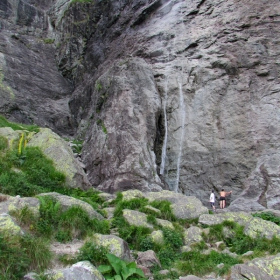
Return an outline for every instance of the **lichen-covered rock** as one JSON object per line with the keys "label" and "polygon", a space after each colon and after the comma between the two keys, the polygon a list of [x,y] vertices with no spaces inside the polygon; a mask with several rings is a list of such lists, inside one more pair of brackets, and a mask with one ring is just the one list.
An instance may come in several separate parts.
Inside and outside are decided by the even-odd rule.
{"label": "lichen-covered rock", "polygon": [[15,211],[21,210],[26,207],[33,213],[35,217],[38,217],[39,215],[39,211],[40,203],[38,198],[30,197],[11,197],[11,195],[8,199],[2,202],[0,202],[0,214],[3,213],[9,213]]}
{"label": "lichen-covered rock", "polygon": [[16,223],[12,218],[10,215],[6,214],[0,214],[0,231],[5,234],[10,235],[20,235],[24,234],[24,233],[20,227]]}
{"label": "lichen-covered rock", "polygon": [[273,280],[280,279],[280,254],[276,254],[278,255],[255,259],[245,264],[238,264],[232,267],[231,271],[230,280],[243,280],[247,279],[258,280]]}
{"label": "lichen-covered rock", "polygon": [[[62,269],[55,270],[51,270],[45,273],[44,272],[45,276],[55,280],[78,280],[76,279],[83,280],[105,280],[105,279],[95,266],[94,266],[88,261],[82,261],[77,263],[76,263],[69,267]],[[34,280],[38,279],[39,275],[32,273],[28,273],[30,274],[25,275],[24,280]]]}
{"label": "lichen-covered rock", "polygon": [[154,231],[149,235],[152,241],[157,244],[161,245],[164,244],[164,236],[162,230],[156,230],[158,231]]}
{"label": "lichen-covered rock", "polygon": [[70,147],[67,142],[63,140],[60,136],[50,130],[51,129],[43,128],[38,133],[34,135],[27,145],[33,147],[35,146],[40,148],[45,155],[53,161],[56,168],[60,171],[66,175],[66,184],[71,187],[74,188],[89,189],[91,185],[90,184],[84,171],[81,167],[78,161],[75,157]]}
{"label": "lichen-covered rock", "polygon": [[156,208],[149,205],[146,205],[144,208],[148,210],[148,211],[156,214],[160,214],[162,212],[160,210]]}
{"label": "lichen-covered rock", "polygon": [[145,193],[145,197],[150,201],[159,200],[159,201],[166,200],[170,202],[171,202],[171,206],[173,213],[177,219],[187,219],[198,218],[200,215],[205,214],[209,212],[207,208],[208,207],[203,206],[200,200],[195,197],[191,196],[186,196],[182,194],[176,193],[170,191],[165,190],[160,192],[155,192]]}
{"label": "lichen-covered rock", "polygon": [[110,253],[115,255],[120,258],[127,261],[131,261],[132,260],[129,247],[126,241],[125,241],[119,237],[112,235],[111,235],[94,234],[93,238],[93,242],[98,245],[107,248]]}
{"label": "lichen-covered rock", "polygon": [[161,225],[160,226],[168,228],[173,230],[174,228],[173,224],[172,223],[172,222],[166,220],[160,219],[157,218],[156,220],[157,224]]}
{"label": "lichen-covered rock", "polygon": [[133,210],[125,209],[123,211],[123,216],[127,222],[131,225],[136,226],[140,226],[149,228],[153,228],[153,226],[147,222],[147,215],[141,212]]}
{"label": "lichen-covered rock", "polygon": [[19,140],[20,136],[23,131],[17,130],[13,130],[12,128],[8,127],[0,127],[0,135],[6,138],[8,142],[9,147],[12,147],[13,142]]}
{"label": "lichen-covered rock", "polygon": [[202,231],[199,227],[191,226],[191,227],[185,230],[183,235],[184,237],[184,244],[188,246],[190,246],[195,243],[197,243],[203,240],[202,235]]}
{"label": "lichen-covered rock", "polygon": [[206,225],[213,225],[220,224],[224,221],[228,220],[229,221],[233,221],[243,226],[244,226],[244,233],[249,236],[255,238],[259,234],[264,237],[270,239],[275,235],[280,235],[280,227],[274,223],[269,221],[254,217],[250,214],[243,212],[230,212],[226,213],[213,215],[206,214],[199,217],[199,223]]}
{"label": "lichen-covered rock", "polygon": [[64,211],[68,209],[73,206],[78,206],[82,208],[83,210],[87,212],[90,218],[96,218],[100,220],[104,219],[104,217],[100,214],[88,203],[70,196],[63,195],[55,192],[51,192],[49,193],[42,193],[38,195],[38,197],[42,197],[47,196],[53,197],[55,199],[59,202],[61,206]]}
{"label": "lichen-covered rock", "polygon": [[133,189],[135,190],[130,190],[121,192],[123,196],[123,200],[125,201],[130,200],[136,198],[143,198],[144,196],[143,192],[139,191],[141,190],[137,190]]}

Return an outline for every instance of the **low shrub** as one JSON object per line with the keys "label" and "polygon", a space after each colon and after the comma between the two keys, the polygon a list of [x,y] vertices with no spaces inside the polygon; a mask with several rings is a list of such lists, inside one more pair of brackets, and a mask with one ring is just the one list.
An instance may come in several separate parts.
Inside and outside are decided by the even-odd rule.
{"label": "low shrub", "polygon": [[108,260],[106,256],[107,252],[108,254],[108,250],[106,247],[100,246],[99,246],[93,242],[86,242],[80,249],[77,257],[77,261],[84,261],[86,260],[91,262],[96,267],[102,264],[108,264]]}

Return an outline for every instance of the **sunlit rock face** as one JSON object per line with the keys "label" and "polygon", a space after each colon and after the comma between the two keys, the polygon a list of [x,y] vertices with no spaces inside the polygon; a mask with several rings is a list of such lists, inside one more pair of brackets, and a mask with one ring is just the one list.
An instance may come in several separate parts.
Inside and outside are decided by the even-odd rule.
{"label": "sunlit rock face", "polygon": [[[68,0],[24,2],[37,11],[33,21],[15,21],[15,2],[20,7],[23,2],[9,0],[0,5],[1,33],[6,43],[0,45],[0,55],[4,77],[0,85],[1,98],[0,105],[8,110],[11,118],[23,119],[22,114],[28,114],[40,124],[44,122],[59,131],[74,133],[85,141],[82,155],[90,181],[97,188],[111,192],[133,188],[149,191],[165,188],[197,197],[207,204],[211,188],[217,193],[222,186],[233,191],[231,200],[240,199],[231,205],[234,209],[249,210],[268,208],[279,209],[279,161],[275,160],[279,157],[279,43],[280,37],[278,25],[280,10],[280,1],[251,0],[247,1],[225,0],[148,1],[144,0],[94,1],[90,3],[72,3]],[[22,43],[28,55],[21,55],[21,61],[40,61],[33,68],[41,64],[43,70],[36,68],[42,79],[26,78],[21,90],[14,90],[19,85],[17,72],[11,66],[13,61],[20,68],[22,64],[16,63],[14,51],[7,52]],[[29,40],[30,47],[7,35],[9,28],[21,26],[21,39]],[[44,37],[55,39],[54,44],[40,44],[34,39]],[[29,84],[31,89],[48,87],[50,91],[36,91],[31,99],[27,91]],[[42,100],[49,100],[56,106],[53,115],[51,106],[43,106]],[[31,74],[31,67],[24,67],[26,73]],[[21,110],[12,110],[15,103]],[[38,101],[38,106],[30,106]],[[33,115],[36,111],[38,120]],[[48,59],[43,57],[47,53]]]}

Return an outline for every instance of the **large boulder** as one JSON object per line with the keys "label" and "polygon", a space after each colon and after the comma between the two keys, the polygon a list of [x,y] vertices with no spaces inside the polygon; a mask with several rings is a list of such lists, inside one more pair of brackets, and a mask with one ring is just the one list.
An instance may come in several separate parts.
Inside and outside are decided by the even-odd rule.
{"label": "large boulder", "polygon": [[243,212],[234,212],[230,213],[225,213],[213,215],[207,214],[199,216],[199,223],[210,226],[213,225],[220,224],[224,221],[233,221],[243,226],[244,226],[244,233],[249,236],[253,238],[260,234],[262,236],[271,240],[274,235],[277,236],[280,234],[280,227],[274,223],[269,221],[264,220],[256,217],[254,217],[250,214]]}
{"label": "large boulder", "polygon": [[20,227],[16,223],[12,218],[10,215],[6,214],[0,214],[0,232],[4,234],[9,236],[16,235],[20,235],[24,234],[24,233]]}
{"label": "large boulder", "polygon": [[35,217],[37,216],[38,218],[39,214],[39,211],[40,203],[38,198],[30,197],[13,197],[9,196],[5,201],[0,202],[0,214],[5,213],[9,213],[15,211],[19,211],[25,208],[27,208],[33,213]]}
{"label": "large boulder", "polygon": [[185,232],[183,233],[184,239],[184,244],[188,246],[192,246],[191,245],[199,242],[203,240],[202,235],[202,231],[199,227],[193,226],[191,226],[191,227],[183,231]]}
{"label": "large boulder", "polygon": [[111,235],[94,234],[93,238],[93,242],[98,245],[107,248],[110,253],[115,255],[120,258],[127,261],[131,261],[132,259],[129,247],[126,241],[125,241],[121,238],[117,236]]}
{"label": "large boulder", "polygon": [[209,212],[207,208],[208,207],[203,206],[200,200],[193,196],[187,196],[179,193],[175,193],[171,191],[168,191],[164,190],[166,191],[145,193],[145,197],[150,201],[158,200],[159,201],[165,200],[171,202],[171,207],[174,215],[179,219],[189,219],[198,218],[200,215],[205,214]]}
{"label": "large boulder", "polygon": [[66,184],[70,187],[74,188],[89,189],[91,185],[90,184],[84,171],[80,165],[78,161],[74,156],[73,152],[67,142],[54,132],[47,128],[42,128],[38,133],[34,135],[27,145],[31,147],[39,147],[47,157],[53,160],[55,167],[60,171],[66,175]]}
{"label": "large boulder", "polygon": [[232,267],[231,272],[231,274],[229,278],[231,280],[243,280],[247,279],[262,280],[273,280],[280,279],[280,254],[276,254],[278,255],[255,259],[244,264],[238,264]]}
{"label": "large boulder", "polygon": [[[51,270],[50,271],[45,273],[45,277],[58,280],[78,280],[76,279],[83,280],[105,280],[105,279],[96,267],[95,267],[88,261],[83,261],[76,263],[69,267],[63,269]],[[26,275],[25,275],[23,279],[26,280],[36,280],[40,276],[35,273],[30,273]]]}
{"label": "large boulder", "polygon": [[81,207],[83,210],[87,212],[90,218],[96,218],[100,220],[104,219],[104,217],[100,214],[88,203],[76,198],[64,195],[55,192],[51,192],[49,193],[42,193],[37,196],[40,197],[44,197],[46,196],[51,197],[58,201],[64,211],[70,208],[70,207],[77,206]]}
{"label": "large boulder", "polygon": [[130,225],[140,227],[140,226],[142,227],[153,228],[153,226],[147,222],[147,215],[144,213],[138,211],[126,209],[124,209],[123,212],[123,216],[128,223]]}

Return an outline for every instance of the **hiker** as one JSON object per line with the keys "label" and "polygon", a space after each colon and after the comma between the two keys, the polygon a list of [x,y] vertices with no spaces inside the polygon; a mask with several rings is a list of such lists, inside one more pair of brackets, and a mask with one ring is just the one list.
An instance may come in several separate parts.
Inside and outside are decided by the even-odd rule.
{"label": "hiker", "polygon": [[213,189],[211,195],[210,193],[210,197],[209,201],[214,212],[216,212],[215,205],[215,198],[214,191]]}
{"label": "hiker", "polygon": [[220,193],[220,208],[223,209],[225,208],[226,204],[226,198],[225,198],[226,196],[231,194],[232,192],[233,191],[228,192],[224,191],[223,187]]}

